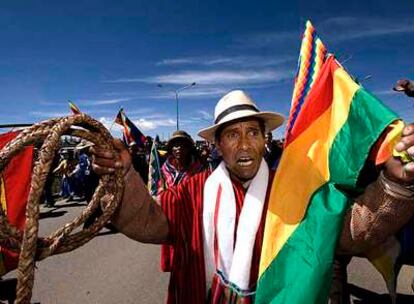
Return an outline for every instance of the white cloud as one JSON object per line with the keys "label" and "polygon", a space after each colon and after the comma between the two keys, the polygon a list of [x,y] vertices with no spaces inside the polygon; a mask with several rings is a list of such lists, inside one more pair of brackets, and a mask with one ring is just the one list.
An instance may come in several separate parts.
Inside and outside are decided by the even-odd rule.
{"label": "white cloud", "polygon": [[319,24],[319,26],[323,31],[323,36],[332,36],[332,41],[340,41],[364,38],[395,35],[398,34],[403,34],[414,33],[414,19],[401,19],[397,20],[373,18],[339,17],[334,18],[330,18]]}
{"label": "white cloud", "polygon": [[[155,114],[156,113],[143,118],[135,119],[130,118],[135,125],[143,132],[148,131],[154,130],[160,127],[169,127],[177,125],[175,120],[162,115]],[[121,136],[122,132],[122,126],[114,123],[114,118],[108,117],[100,117],[99,121],[109,130],[110,130],[112,134],[116,134],[117,136]]]}
{"label": "white cloud", "polygon": [[174,126],[176,125],[176,121],[172,119],[154,119],[152,120],[147,118],[144,118],[133,121],[137,126],[139,128],[144,131],[154,130],[155,129],[159,127],[167,127]]}
{"label": "white cloud", "polygon": [[74,103],[77,104],[87,106],[104,105],[113,104],[117,104],[126,101],[128,101],[132,98],[120,98],[116,99],[112,99],[96,100],[79,100],[76,102]]}
{"label": "white cloud", "polygon": [[173,65],[188,64],[195,63],[195,60],[197,60],[193,57],[189,58],[182,58],[168,59],[164,59],[156,63],[156,65]]}
{"label": "white cloud", "polygon": [[157,63],[157,65],[188,65],[217,66],[217,65],[224,66],[233,66],[246,68],[247,67],[263,67],[274,66],[286,63],[297,59],[292,56],[275,56],[271,57],[261,56],[226,56],[204,57],[201,56],[199,57],[178,58],[172,59],[165,59]]}
{"label": "white cloud", "polygon": [[99,120],[110,132],[114,137],[122,138],[122,127],[119,125],[114,123],[114,118],[102,117],[100,117]]}
{"label": "white cloud", "polygon": [[[337,42],[363,38],[409,34],[414,33],[414,18],[406,19],[384,19],[368,17],[353,17],[343,16],[341,17],[329,18],[319,23],[315,23],[314,25],[319,35],[325,40]],[[301,39],[301,29],[296,31],[282,31],[272,32],[252,33],[234,38],[235,47],[254,48],[279,47],[277,48],[285,47],[293,43],[297,44]]]}
{"label": "white cloud", "polygon": [[[227,89],[216,87],[201,87],[203,88],[197,87],[194,87],[187,89],[180,92],[179,95],[181,97],[185,96],[186,97],[191,97],[193,98],[209,96],[218,96],[222,95],[228,91]],[[168,99],[175,98],[175,96],[174,92],[170,91],[162,91],[152,95],[148,96],[149,98],[156,99]]]}
{"label": "white cloud", "polygon": [[37,104],[47,106],[52,106],[61,105],[67,103],[67,101],[54,102],[46,101],[42,101]]}
{"label": "white cloud", "polygon": [[[285,71],[277,72],[273,70],[254,70],[246,71],[224,70],[217,70],[215,71],[185,71],[172,74],[168,74],[145,78],[135,79],[136,82],[159,83],[175,85],[184,85],[192,81],[193,81],[201,85],[226,85],[230,84],[234,85],[253,84],[268,82],[276,82],[291,77],[291,73]],[[123,80],[131,83],[131,79],[127,80]],[[117,80],[118,82],[122,82],[121,80]]]}
{"label": "white cloud", "polygon": [[201,118],[207,120],[211,120],[213,119],[213,115],[209,112],[204,110],[198,110],[197,113],[201,115]]}
{"label": "white cloud", "polygon": [[373,91],[373,93],[374,95],[383,96],[398,94],[398,92],[394,91],[391,89],[387,90],[385,90]]}
{"label": "white cloud", "polygon": [[58,112],[52,111],[54,112],[40,111],[32,111],[29,113],[33,116],[41,118],[49,118],[62,117],[67,116],[72,114],[69,107],[67,112]]}

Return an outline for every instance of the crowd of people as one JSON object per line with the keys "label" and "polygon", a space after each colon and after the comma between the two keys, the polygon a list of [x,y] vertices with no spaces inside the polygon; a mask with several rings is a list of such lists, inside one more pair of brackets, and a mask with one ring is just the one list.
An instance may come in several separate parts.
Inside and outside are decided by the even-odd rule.
{"label": "crowd of people", "polygon": [[[206,141],[195,141],[188,133],[182,130],[174,131],[169,141],[159,141],[158,148],[163,183],[160,182],[158,190],[159,193],[186,180],[191,176],[203,170],[213,171],[222,160],[214,144]],[[96,179],[91,171],[91,156],[88,149],[93,145],[82,140],[75,146],[68,146],[61,148],[52,165],[52,170],[47,179],[45,187],[44,203],[46,207],[54,207],[56,197],[69,201],[74,200],[80,201],[88,199],[91,185],[96,184],[90,180]],[[132,159],[132,165],[147,185],[148,180],[149,160],[153,138],[147,135],[145,145],[141,147],[135,144],[127,147]],[[266,146],[264,157],[270,168],[275,168],[283,147],[283,140],[273,140],[273,134],[269,131],[266,135]],[[55,187],[57,182],[60,187]]]}

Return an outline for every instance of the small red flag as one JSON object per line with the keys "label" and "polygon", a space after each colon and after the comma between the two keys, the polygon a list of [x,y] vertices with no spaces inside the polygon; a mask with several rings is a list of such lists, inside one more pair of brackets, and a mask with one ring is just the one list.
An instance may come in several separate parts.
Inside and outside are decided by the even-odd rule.
{"label": "small red flag", "polygon": [[[0,206],[6,215],[9,222],[12,225],[23,231],[25,224],[25,216],[26,206],[30,188],[33,158],[33,146],[29,146],[11,159],[0,175]],[[8,249],[0,246],[0,276],[5,273],[17,268],[19,254]],[[11,132],[0,135],[0,149],[2,149],[6,144],[17,136],[19,132]]]}

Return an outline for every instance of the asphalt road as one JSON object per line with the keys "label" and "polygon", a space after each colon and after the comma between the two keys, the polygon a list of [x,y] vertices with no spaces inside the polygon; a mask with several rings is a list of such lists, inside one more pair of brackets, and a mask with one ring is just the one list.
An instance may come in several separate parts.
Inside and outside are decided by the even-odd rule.
{"label": "asphalt road", "polygon": [[[51,257],[38,263],[35,275],[35,283],[33,291],[32,303],[51,304],[71,304],[75,303],[90,304],[136,303],[145,304],[164,303],[165,296],[168,280],[168,274],[159,271],[159,247],[155,245],[140,244],[127,238],[119,233],[112,233],[104,228],[100,235],[82,247],[72,252]],[[354,304],[381,303],[388,303],[385,284],[380,276],[370,264],[363,259],[354,258],[348,268],[350,286]],[[41,208],[41,222],[40,231],[41,235],[47,235],[71,220],[85,207],[85,202],[71,202],[61,201],[56,204],[56,208]],[[404,266],[400,274],[398,288],[399,295],[398,303],[414,303],[414,294],[411,288],[411,282],[414,277],[414,266]],[[9,273],[7,277],[12,277],[15,273]]]}

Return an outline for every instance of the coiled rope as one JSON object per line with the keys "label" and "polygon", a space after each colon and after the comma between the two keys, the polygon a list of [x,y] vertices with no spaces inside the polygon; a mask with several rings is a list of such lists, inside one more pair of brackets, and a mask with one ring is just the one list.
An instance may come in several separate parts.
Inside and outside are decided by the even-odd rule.
{"label": "coiled rope", "polygon": [[[31,299],[34,280],[34,273],[35,261],[44,259],[49,256],[71,251],[81,246],[93,238],[110,219],[120,202],[124,185],[121,171],[117,170],[114,174],[102,176],[90,202],[80,215],[47,237],[42,238],[38,237],[39,225],[39,205],[46,179],[51,167],[54,157],[60,146],[60,139],[62,135],[70,135],[85,139],[100,147],[113,150],[112,137],[106,128],[99,122],[84,114],[79,114],[46,121],[34,125],[23,131],[0,151],[0,175],[13,156],[17,154],[27,146],[36,143],[42,142],[38,158],[34,165],[26,210],[26,221],[23,235],[17,228],[10,225],[1,207],[0,210],[0,245],[5,246],[20,253],[17,274],[16,304],[29,304]],[[90,216],[100,204],[104,213],[90,226],[81,230],[73,231],[78,227]],[[74,125],[82,128],[72,129]]]}

